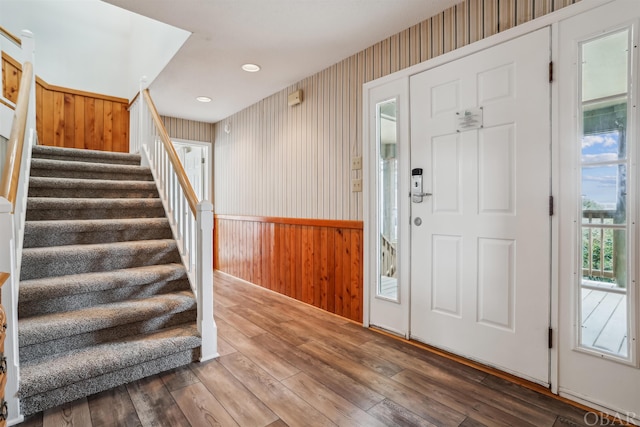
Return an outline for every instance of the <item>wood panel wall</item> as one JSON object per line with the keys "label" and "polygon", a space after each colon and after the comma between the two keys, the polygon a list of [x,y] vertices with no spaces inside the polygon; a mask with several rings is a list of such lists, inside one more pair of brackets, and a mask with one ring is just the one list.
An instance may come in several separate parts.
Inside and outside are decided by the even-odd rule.
{"label": "wood panel wall", "polygon": [[214,219],[214,268],[234,276],[358,322],[362,322],[363,284],[363,238],[362,221],[328,221],[282,218],[244,217],[224,215],[216,215]]}
{"label": "wood panel wall", "polygon": [[[39,78],[36,78],[36,127],[40,145],[90,149],[106,151],[129,152],[129,115],[127,99],[92,93],[50,85]],[[12,102],[16,102],[22,65],[3,52],[2,61],[3,95]]]}
{"label": "wood panel wall", "polygon": [[[215,129],[215,205],[217,212],[227,214],[346,220],[363,220],[362,193],[351,193],[350,178],[361,178],[361,171],[351,171],[351,158],[362,156],[362,84],[469,44],[572,4],[575,0],[465,0],[435,16],[400,32],[217,123]],[[287,95],[299,89],[303,90],[303,103],[294,107],[287,107]],[[230,130],[229,135],[223,130],[228,123]]]}
{"label": "wood panel wall", "polygon": [[36,88],[36,124],[39,140],[41,145],[120,152],[129,152],[129,121],[128,100],[66,89],[48,85],[39,79]]}
{"label": "wood panel wall", "polygon": [[3,97],[15,104],[17,102],[19,85],[21,77],[21,65],[2,50],[2,81]]}

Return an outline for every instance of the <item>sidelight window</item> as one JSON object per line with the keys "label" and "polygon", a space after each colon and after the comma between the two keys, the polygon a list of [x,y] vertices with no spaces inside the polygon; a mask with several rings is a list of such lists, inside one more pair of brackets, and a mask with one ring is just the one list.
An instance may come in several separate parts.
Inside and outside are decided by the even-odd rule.
{"label": "sidelight window", "polygon": [[630,340],[634,306],[633,296],[631,237],[629,220],[633,197],[630,176],[630,150],[632,130],[630,117],[631,29],[627,28],[582,42],[579,47],[580,57],[579,115],[581,128],[580,155],[580,193],[579,208],[581,213],[580,254],[578,305],[579,347],[603,356],[630,360],[632,347]]}
{"label": "sidelight window", "polygon": [[379,264],[377,296],[394,301],[399,301],[398,288],[398,261],[397,257],[398,239],[398,165],[397,108],[397,99],[391,99],[377,104],[377,110],[376,119],[378,150],[379,214]]}

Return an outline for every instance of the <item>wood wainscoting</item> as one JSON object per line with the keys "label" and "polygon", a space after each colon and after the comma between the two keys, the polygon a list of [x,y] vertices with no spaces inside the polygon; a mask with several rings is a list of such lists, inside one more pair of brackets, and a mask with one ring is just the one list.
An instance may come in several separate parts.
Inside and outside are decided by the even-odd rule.
{"label": "wood wainscoting", "polygon": [[72,148],[80,148],[105,151],[122,152],[129,152],[129,122],[128,99],[118,98],[48,85],[40,79],[36,80],[36,125],[40,144],[43,145]]}
{"label": "wood wainscoting", "polygon": [[[129,152],[129,115],[127,99],[92,93],[50,85],[37,77],[36,82],[36,126],[40,145],[122,152]],[[2,61],[3,97],[16,103],[21,75],[21,64],[3,52]]]}
{"label": "wood wainscoting", "polygon": [[357,221],[324,220],[223,215],[215,215],[214,220],[214,268],[220,271],[352,320],[362,323],[363,291],[363,222]]}
{"label": "wood wainscoting", "polygon": [[2,66],[2,96],[15,104],[17,102],[20,79],[21,79],[21,64],[3,51],[1,56]]}

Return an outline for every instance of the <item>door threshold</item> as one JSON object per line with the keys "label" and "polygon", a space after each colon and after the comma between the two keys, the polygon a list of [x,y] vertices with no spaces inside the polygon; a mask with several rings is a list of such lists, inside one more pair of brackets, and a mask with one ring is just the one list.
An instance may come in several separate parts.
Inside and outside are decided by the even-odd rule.
{"label": "door threshold", "polygon": [[379,326],[370,324],[368,328],[376,332],[386,335],[401,339],[401,340],[406,341],[405,336],[403,333],[398,332]]}

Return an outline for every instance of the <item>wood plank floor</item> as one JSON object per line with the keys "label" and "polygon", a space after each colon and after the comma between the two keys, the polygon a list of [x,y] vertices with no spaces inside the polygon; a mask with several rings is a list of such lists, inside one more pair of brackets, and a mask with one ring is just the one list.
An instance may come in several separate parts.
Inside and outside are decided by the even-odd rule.
{"label": "wood plank floor", "polygon": [[553,398],[399,340],[365,329],[358,325],[299,302],[216,273],[215,311],[219,332],[219,359],[205,363],[198,363],[128,384],[30,417],[21,426],[273,426],[498,426],[578,426],[593,425],[593,417],[585,419],[585,412]]}

